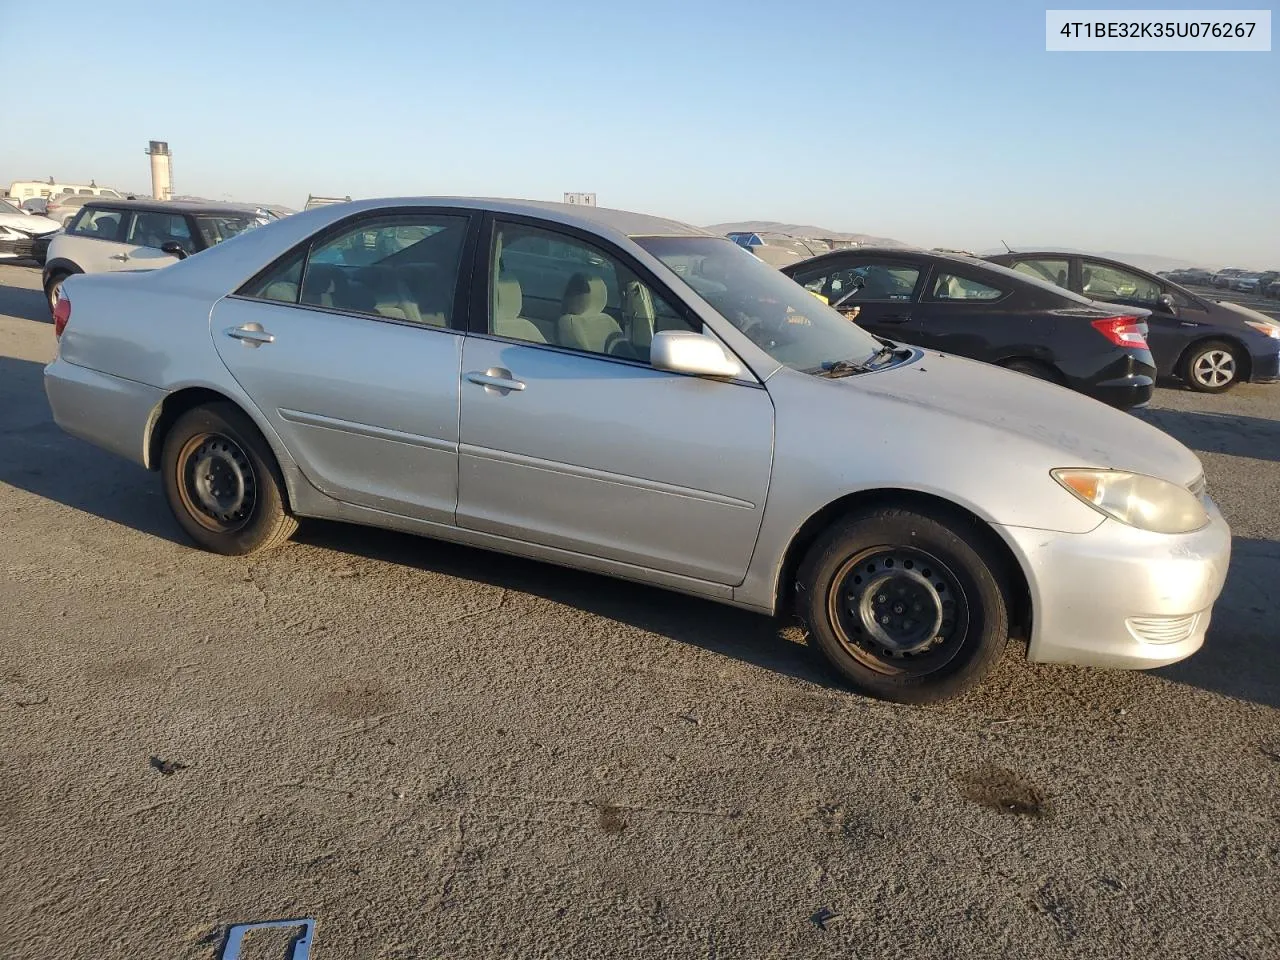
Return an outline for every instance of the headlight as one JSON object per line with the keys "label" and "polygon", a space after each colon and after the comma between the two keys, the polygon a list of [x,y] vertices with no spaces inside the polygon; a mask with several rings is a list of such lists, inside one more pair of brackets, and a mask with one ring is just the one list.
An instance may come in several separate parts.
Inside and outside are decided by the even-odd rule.
{"label": "headlight", "polygon": [[1280,339],[1280,325],[1263,321],[1245,320],[1245,323],[1253,329],[1262,334],[1271,338]]}
{"label": "headlight", "polygon": [[1119,471],[1069,468],[1050,471],[1055,480],[1076,497],[1105,515],[1136,528],[1152,532],[1168,534],[1188,533],[1208,524],[1209,517],[1201,501],[1187,488],[1154,477]]}

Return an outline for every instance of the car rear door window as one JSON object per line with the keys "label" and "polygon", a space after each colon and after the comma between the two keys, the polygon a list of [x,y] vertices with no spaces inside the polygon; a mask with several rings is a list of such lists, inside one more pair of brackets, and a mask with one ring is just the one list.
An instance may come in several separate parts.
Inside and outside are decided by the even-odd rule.
{"label": "car rear door window", "polygon": [[1013,269],[1030,277],[1066,288],[1071,274],[1071,266],[1066,259],[1037,259],[1035,260],[1018,260],[1013,265]]}
{"label": "car rear door window", "polygon": [[926,299],[939,302],[965,301],[970,302],[994,301],[1004,297],[1007,291],[977,280],[952,273],[941,272],[936,274],[930,285],[929,293]]}
{"label": "car rear door window", "polygon": [[83,207],[77,216],[75,221],[66,232],[70,235],[113,241],[118,239],[124,215],[123,211],[106,208],[97,208]]}
{"label": "car rear door window", "polygon": [[1082,260],[1081,281],[1081,292],[1087,297],[1103,301],[1117,300],[1154,304],[1162,293],[1160,283],[1142,275],[1100,261]]}
{"label": "car rear door window", "polygon": [[298,251],[237,291],[242,296],[330,309],[434,327],[448,327],[452,319],[461,258],[469,223],[468,217],[426,213],[371,217],[314,242],[308,251]]}

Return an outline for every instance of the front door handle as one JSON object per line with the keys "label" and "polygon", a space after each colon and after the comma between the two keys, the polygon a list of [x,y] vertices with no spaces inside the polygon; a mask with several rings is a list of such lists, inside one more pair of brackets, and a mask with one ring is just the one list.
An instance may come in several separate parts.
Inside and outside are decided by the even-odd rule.
{"label": "front door handle", "polygon": [[466,374],[466,378],[469,382],[485,387],[486,391],[495,391],[505,396],[509,391],[524,391],[526,384],[513,378],[511,372],[504,368],[492,367],[482,373],[473,371]]}
{"label": "front door handle", "polygon": [[124,262],[130,259],[129,255],[126,253],[122,253],[120,254],[112,255],[108,258],[110,259]]}
{"label": "front door handle", "polygon": [[882,317],[882,322],[889,323],[903,323],[907,322],[912,318],[907,314],[891,314]]}
{"label": "front door handle", "polygon": [[240,340],[247,346],[258,346],[273,343],[275,339],[273,335],[265,331],[259,324],[254,323],[226,329],[224,334],[229,337]]}

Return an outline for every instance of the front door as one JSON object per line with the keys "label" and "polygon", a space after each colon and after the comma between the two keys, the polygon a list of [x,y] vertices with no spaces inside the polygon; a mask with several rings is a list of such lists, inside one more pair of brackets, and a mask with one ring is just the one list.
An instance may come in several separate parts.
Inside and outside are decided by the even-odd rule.
{"label": "front door", "polygon": [[458,526],[722,584],[742,582],[759,532],[771,469],[773,412],[768,392],[758,383],[716,381],[655,370],[648,365],[649,343],[656,329],[694,329],[693,317],[619,251],[604,249],[588,238],[527,222],[495,222],[490,234],[487,318],[466,340],[462,364]]}
{"label": "front door", "polygon": [[467,214],[424,212],[373,215],[326,232],[214,306],[210,331],[225,365],[280,436],[307,479],[321,491],[341,501],[440,523],[453,523],[457,492],[458,390],[465,324],[463,254],[472,218]]}
{"label": "front door", "polygon": [[173,264],[177,259],[176,255],[165,252],[160,248],[167,242],[172,241],[179,243],[188,256],[195,253],[197,249],[191,233],[189,220],[184,214],[145,210],[139,210],[132,213],[127,222],[124,235],[122,269],[137,270],[150,270]]}

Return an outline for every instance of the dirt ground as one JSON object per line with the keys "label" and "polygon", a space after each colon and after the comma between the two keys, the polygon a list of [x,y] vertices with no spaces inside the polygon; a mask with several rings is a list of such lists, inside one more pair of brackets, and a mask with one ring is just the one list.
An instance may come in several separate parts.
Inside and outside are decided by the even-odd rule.
{"label": "dirt ground", "polygon": [[314,960],[515,957],[1202,958],[1276,959],[1280,945],[1280,386],[1245,385],[1220,398],[1163,388],[1145,416],[1201,452],[1211,488],[1237,534],[1231,573],[1204,651],[1178,666],[1143,674],[1028,665],[1012,645],[997,673],[970,697],[934,708],[899,707],[862,699],[839,688],[787,624],[638,586],[391,533],[312,522],[283,550],[245,562],[192,549],[168,514],[156,476],[64,435],[52,423],[40,380],[54,343],[34,269],[0,266],[0,958],[140,958],[213,960],[231,923],[301,917],[316,919]]}

